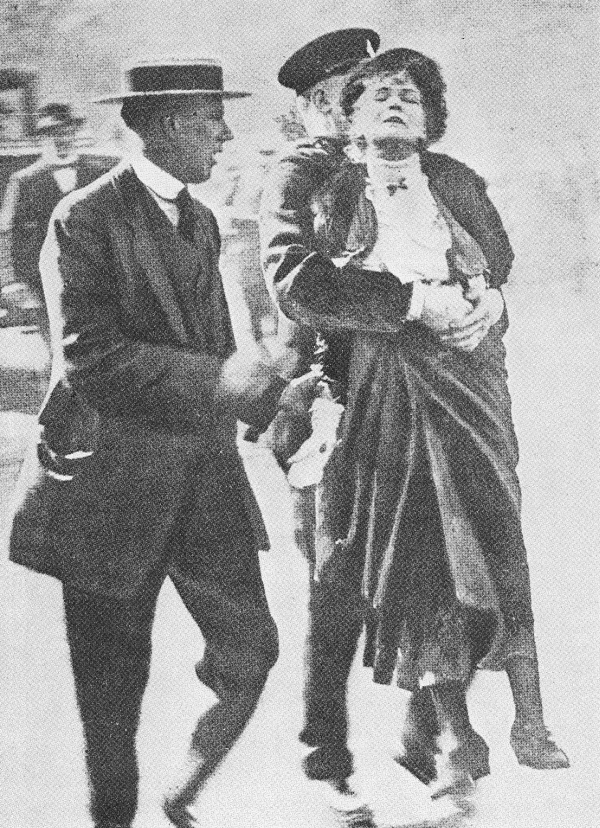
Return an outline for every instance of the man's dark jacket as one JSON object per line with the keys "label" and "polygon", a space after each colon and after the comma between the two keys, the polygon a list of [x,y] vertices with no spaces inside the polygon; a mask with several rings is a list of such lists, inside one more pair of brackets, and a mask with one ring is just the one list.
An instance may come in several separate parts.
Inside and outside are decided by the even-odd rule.
{"label": "man's dark jacket", "polygon": [[[225,518],[230,525],[251,526],[254,546],[265,549],[268,542],[262,521],[235,445],[235,416],[221,408],[215,395],[223,363],[235,347],[218,265],[220,239],[214,215],[205,206],[195,202],[199,260],[198,287],[202,282],[202,300],[192,316],[170,271],[168,251],[159,244],[150,219],[159,209],[130,166],[123,164],[91,185],[62,200],[53,215],[41,259],[42,276],[49,305],[53,351],[51,386],[41,413],[42,439],[37,456],[25,462],[11,538],[11,559],[40,572],[49,573],[84,591],[124,598],[135,594],[171,554],[170,543],[178,520],[200,521],[208,527]],[[203,493],[202,474],[221,475],[223,486],[206,486],[212,491],[228,492],[228,502],[213,502]],[[246,421],[253,422],[251,399]]]}

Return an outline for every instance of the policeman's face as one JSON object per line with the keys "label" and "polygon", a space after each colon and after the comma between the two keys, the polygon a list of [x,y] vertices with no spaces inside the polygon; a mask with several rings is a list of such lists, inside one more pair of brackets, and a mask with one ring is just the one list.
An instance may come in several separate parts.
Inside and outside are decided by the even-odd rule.
{"label": "policeman's face", "polygon": [[220,96],[191,96],[178,102],[166,119],[172,155],[178,172],[177,177],[186,183],[199,183],[207,180],[210,176],[212,168],[216,163],[215,155],[221,152],[224,142],[232,139],[233,135],[225,121],[223,101]]}
{"label": "policeman's face", "polygon": [[416,148],[421,140],[426,138],[426,115],[419,89],[406,72],[391,74],[385,74],[366,80],[364,91],[354,105],[351,121],[353,135],[362,136],[368,145],[384,140],[393,139]]}
{"label": "policeman's face", "polygon": [[305,95],[298,98],[298,107],[308,134],[313,137],[344,137],[348,131],[348,122],[342,111],[340,104],[341,93],[351,72],[346,73],[332,76],[321,81],[314,85]]}

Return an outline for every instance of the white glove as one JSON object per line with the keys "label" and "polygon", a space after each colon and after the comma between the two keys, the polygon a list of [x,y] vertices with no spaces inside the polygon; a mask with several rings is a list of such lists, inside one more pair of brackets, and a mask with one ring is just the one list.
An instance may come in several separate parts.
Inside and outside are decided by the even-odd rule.
{"label": "white glove", "polygon": [[311,418],[312,432],[310,437],[303,443],[295,454],[289,460],[290,467],[287,478],[291,486],[301,489],[319,483],[322,478],[324,469],[337,443],[337,430],[345,407],[328,397],[318,397],[311,406]]}

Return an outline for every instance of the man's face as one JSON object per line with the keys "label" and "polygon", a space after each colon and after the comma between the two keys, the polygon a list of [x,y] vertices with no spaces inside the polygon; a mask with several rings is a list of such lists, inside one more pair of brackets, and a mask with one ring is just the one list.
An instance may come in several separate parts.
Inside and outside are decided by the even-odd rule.
{"label": "man's face", "polygon": [[340,97],[351,70],[346,73],[332,76],[321,81],[314,85],[305,96],[299,96],[298,105],[306,130],[311,137],[344,137],[348,131],[348,123],[342,111],[340,104]]}
{"label": "man's face", "polygon": [[75,151],[75,141],[77,133],[77,129],[71,125],[62,125],[64,126],[55,127],[49,138],[57,157],[61,159],[66,158]]}
{"label": "man's face", "polygon": [[178,170],[178,177],[186,183],[200,183],[207,180],[210,176],[212,168],[216,163],[215,155],[221,151],[224,142],[232,139],[233,135],[224,119],[224,108],[221,96],[198,96],[178,101],[169,117],[171,124],[171,147]]}
{"label": "man's face", "polygon": [[426,139],[426,116],[419,89],[405,71],[400,73],[381,75],[367,80],[364,91],[355,104],[351,120],[352,135],[364,137],[368,144],[387,139],[393,139],[408,144],[417,145],[420,139]]}

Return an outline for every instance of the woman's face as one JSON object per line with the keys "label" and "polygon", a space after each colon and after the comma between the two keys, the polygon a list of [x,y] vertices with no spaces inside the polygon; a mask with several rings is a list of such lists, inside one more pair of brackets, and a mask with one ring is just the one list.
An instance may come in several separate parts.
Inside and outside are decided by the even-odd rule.
{"label": "woman's face", "polygon": [[420,141],[426,137],[426,117],[419,89],[406,72],[382,75],[367,79],[364,91],[354,105],[351,121],[353,135],[365,137],[367,144],[388,139],[394,139],[416,147]]}

